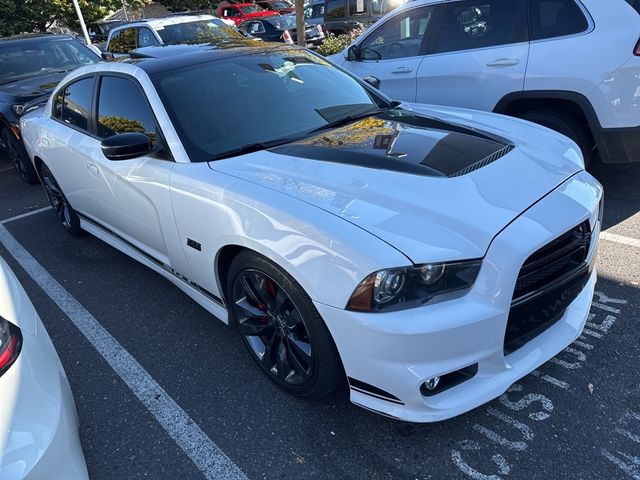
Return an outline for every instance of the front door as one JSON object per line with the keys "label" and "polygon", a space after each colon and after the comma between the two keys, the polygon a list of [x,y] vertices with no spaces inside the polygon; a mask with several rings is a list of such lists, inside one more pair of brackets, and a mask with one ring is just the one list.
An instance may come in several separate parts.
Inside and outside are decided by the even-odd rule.
{"label": "front door", "polygon": [[424,57],[426,42],[432,28],[432,20],[438,6],[433,5],[408,9],[403,11],[381,23],[375,28],[358,44],[359,60],[348,61],[344,64],[345,68],[362,78],[369,76],[377,78],[380,82],[379,89],[394,100],[414,102],[416,98],[416,85],[417,74]]}

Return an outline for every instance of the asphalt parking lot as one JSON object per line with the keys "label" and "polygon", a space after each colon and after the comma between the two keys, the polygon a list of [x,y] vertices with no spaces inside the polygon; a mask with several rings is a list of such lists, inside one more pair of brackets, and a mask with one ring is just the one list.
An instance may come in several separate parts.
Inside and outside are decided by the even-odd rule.
{"label": "asphalt parking lot", "polygon": [[[64,233],[51,211],[38,211],[47,204],[41,187],[22,185],[4,157],[0,156],[0,222],[16,243],[0,243],[0,255],[7,260],[24,285],[55,344],[69,378],[77,405],[83,449],[91,479],[198,479],[217,471],[217,478],[282,479],[535,479],[640,479],[640,166],[594,166],[593,173],[606,187],[605,231],[598,256],[599,281],[590,319],[583,336],[553,360],[516,384],[505,396],[456,419],[429,425],[406,424],[376,415],[351,405],[343,392],[314,403],[290,397],[271,384],[256,367],[235,334],[164,279],[90,235],[75,239]],[[122,357],[124,351],[153,380],[155,389],[148,395],[104,360]],[[94,319],[123,348],[114,354],[98,350],[78,327],[78,317]],[[43,277],[20,265],[15,257],[26,250],[34,259],[29,265],[44,269],[48,286],[59,284],[68,302],[53,302],[50,289],[42,288]],[[177,419],[162,409],[168,402],[186,415]],[[220,469],[206,468],[207,461],[224,465]]]}

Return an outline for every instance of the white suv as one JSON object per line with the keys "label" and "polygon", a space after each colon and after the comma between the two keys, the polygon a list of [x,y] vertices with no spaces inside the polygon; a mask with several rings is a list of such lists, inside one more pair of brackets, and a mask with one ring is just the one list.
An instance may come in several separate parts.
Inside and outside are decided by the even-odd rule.
{"label": "white suv", "polygon": [[575,141],[581,147],[587,163],[596,149],[604,163],[623,163],[640,160],[640,0],[416,0],[408,3],[388,14],[362,34],[351,47],[330,59],[377,86],[393,99],[413,102],[448,105],[498,112],[530,120],[561,132]]}

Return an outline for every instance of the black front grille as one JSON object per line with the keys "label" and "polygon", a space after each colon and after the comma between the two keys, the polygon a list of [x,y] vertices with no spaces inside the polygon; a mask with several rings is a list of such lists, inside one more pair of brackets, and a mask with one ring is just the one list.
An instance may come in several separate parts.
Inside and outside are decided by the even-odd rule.
{"label": "black front grille", "polygon": [[504,343],[505,354],[511,353],[551,326],[560,319],[568,306],[579,294],[588,280],[591,269],[586,263],[591,241],[590,222],[586,221],[552,241],[531,255],[525,262],[520,271],[516,284],[507,325]]}

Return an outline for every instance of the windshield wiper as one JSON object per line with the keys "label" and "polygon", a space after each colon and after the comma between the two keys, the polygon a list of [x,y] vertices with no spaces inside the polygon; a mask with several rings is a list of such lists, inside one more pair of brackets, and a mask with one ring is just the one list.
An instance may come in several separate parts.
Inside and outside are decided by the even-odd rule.
{"label": "windshield wiper", "polygon": [[209,160],[213,161],[222,159],[246,154],[264,150],[292,142],[300,138],[285,138],[264,142],[259,142],[248,144],[232,150],[216,155]]}

